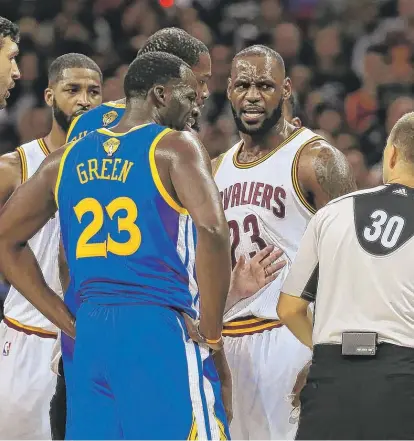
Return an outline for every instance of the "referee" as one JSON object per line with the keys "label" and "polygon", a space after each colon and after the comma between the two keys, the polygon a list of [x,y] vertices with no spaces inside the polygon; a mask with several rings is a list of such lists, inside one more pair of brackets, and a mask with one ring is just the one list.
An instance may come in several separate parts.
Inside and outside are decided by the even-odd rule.
{"label": "referee", "polygon": [[[383,172],[385,185],[368,190],[358,191],[334,200],[316,214],[310,222],[293,265],[283,286],[277,310],[279,317],[299,340],[313,350],[313,358],[307,382],[301,394],[301,415],[296,439],[414,439],[414,169],[414,112],[405,115],[395,124],[389,136],[383,159]],[[307,317],[307,308],[310,302],[315,302],[314,328]]]}

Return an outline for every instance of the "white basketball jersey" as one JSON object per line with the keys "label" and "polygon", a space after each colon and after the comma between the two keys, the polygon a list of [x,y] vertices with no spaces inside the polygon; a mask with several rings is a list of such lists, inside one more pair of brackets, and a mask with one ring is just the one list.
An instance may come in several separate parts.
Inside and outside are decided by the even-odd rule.
{"label": "white basketball jersey", "polygon": [[297,130],[274,150],[253,163],[241,164],[237,159],[242,143],[237,144],[223,155],[215,175],[215,180],[221,195],[225,214],[229,225],[231,241],[231,250],[233,267],[242,254],[247,259],[252,258],[256,252],[273,243],[285,252],[279,260],[287,260],[287,265],[276,280],[251,297],[238,302],[225,314],[224,321],[228,322],[236,318],[252,315],[270,319],[277,319],[276,307],[280,289],[297,251],[301,239],[314,212],[302,193],[297,178],[297,170],[300,151],[309,143],[322,138],[305,127]]}
{"label": "white basketball jersey", "polygon": [[[58,262],[59,245],[60,237],[60,226],[57,212],[55,217],[49,220],[42,229],[29,240],[29,245],[37,259],[45,280],[52,290],[63,296],[62,290],[59,277]],[[57,332],[57,328],[36,309],[12,286],[10,289],[4,305],[4,316],[18,326],[33,328],[37,328],[47,331]],[[49,152],[43,141],[44,140],[38,139],[25,144],[17,148],[19,154],[21,159],[22,169],[22,182],[30,178],[37,170]],[[26,271],[23,267],[21,270]]]}

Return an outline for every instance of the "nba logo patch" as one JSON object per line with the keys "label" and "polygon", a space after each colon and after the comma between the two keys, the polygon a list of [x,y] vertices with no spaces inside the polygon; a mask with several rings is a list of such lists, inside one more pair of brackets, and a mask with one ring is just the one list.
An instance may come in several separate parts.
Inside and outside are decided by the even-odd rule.
{"label": "nba logo patch", "polygon": [[8,342],[5,342],[3,349],[3,356],[8,356],[10,351],[11,343],[11,342],[6,341]]}
{"label": "nba logo patch", "polygon": [[102,122],[104,127],[110,124],[118,117],[118,113],[115,111],[113,110],[103,115],[103,119]]}

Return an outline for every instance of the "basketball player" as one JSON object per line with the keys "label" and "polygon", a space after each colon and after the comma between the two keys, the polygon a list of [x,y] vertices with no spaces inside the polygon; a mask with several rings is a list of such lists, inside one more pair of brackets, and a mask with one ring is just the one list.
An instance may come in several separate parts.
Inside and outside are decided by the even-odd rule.
{"label": "basketball player", "polygon": [[[59,209],[63,240],[71,274],[75,275],[75,289],[79,290],[82,302],[77,314],[76,339],[73,379],[76,384],[70,410],[73,415],[68,428],[67,439],[218,439],[228,436],[221,394],[203,374],[203,366],[210,358],[209,348],[217,351],[214,356],[220,358],[222,321],[230,277],[229,235],[219,195],[210,172],[210,161],[201,143],[192,136],[163,127],[166,123],[182,131],[196,106],[197,82],[189,67],[176,57],[165,53],[148,53],[137,58],[131,65],[125,79],[127,106],[123,120],[111,130],[100,129],[49,156],[32,179],[17,189],[0,216],[0,271],[44,314],[71,337],[75,335],[74,319],[62,301],[44,281],[40,268],[25,242]],[[197,345],[187,337],[180,310],[195,319],[198,315],[195,305],[199,296],[201,308],[198,332],[203,345]],[[195,279],[195,261],[197,265],[198,288]],[[27,269],[22,275],[18,272],[21,266]],[[197,231],[197,253],[194,240]]]}
{"label": "basketball player", "polygon": [[[0,325],[0,346],[3,352],[0,356],[0,437],[11,439],[50,439],[49,406],[55,387],[56,377],[50,368],[53,344],[57,336],[57,328],[39,312],[21,295],[16,287],[12,286],[5,301],[4,310],[4,319]],[[19,147],[15,151],[0,158],[2,177],[0,185],[0,202],[2,206],[20,184],[28,180],[37,170],[44,159],[63,144],[72,118],[101,103],[102,74],[98,66],[89,58],[80,54],[67,54],[56,59],[51,65],[49,71],[49,84],[45,92],[45,100],[53,113],[52,128],[44,138],[31,141]],[[47,221],[43,228],[28,242],[42,270],[47,284],[61,295],[58,268],[58,253],[60,230],[58,217],[56,216]],[[22,265],[21,272],[27,271]]]}
{"label": "basketball player", "polygon": [[16,25],[5,18],[0,17],[0,109],[6,108],[7,100],[10,95],[10,91],[14,86],[16,81],[20,79],[20,73],[16,62],[16,58],[19,52],[18,46],[20,39],[19,29]]}
{"label": "basketball player", "polygon": [[[211,75],[211,61],[208,49],[202,42],[181,29],[175,28],[165,28],[150,36],[138,53],[141,54],[158,51],[172,54],[177,56],[190,65],[196,77],[198,85],[197,90],[197,107],[189,119],[189,123],[194,129],[198,128],[197,117],[200,109],[209,95],[207,82]],[[102,127],[112,127],[119,122],[125,111],[125,98],[116,102],[107,102],[91,111],[74,118],[67,134],[67,142],[79,139],[88,133]],[[62,350],[65,369],[60,362],[59,370],[60,374],[58,380],[57,389],[52,401],[51,406],[52,432],[54,439],[63,439],[65,434],[63,417],[65,413],[66,389],[65,383],[70,375],[69,369],[73,354],[74,346],[74,341],[62,334]],[[72,287],[69,283],[69,275],[64,264],[61,268],[61,278],[65,293],[65,303],[74,315],[78,306],[73,293]]]}
{"label": "basketball player", "polygon": [[[18,27],[7,19],[0,17],[0,109],[4,108],[7,103],[7,99],[10,94],[10,90],[14,87],[15,81],[20,78],[20,73],[16,61],[16,57],[18,53],[19,33]],[[3,301],[4,289],[3,287],[0,296],[0,321],[3,317]]]}
{"label": "basketball player", "polygon": [[231,103],[235,121],[242,140],[217,160],[215,179],[221,195],[231,237],[231,253],[233,266],[242,258],[249,259],[270,243],[284,250],[282,258],[288,262],[281,275],[272,283],[252,296],[242,300],[229,294],[224,321],[225,348],[233,379],[233,406],[234,418],[230,429],[233,439],[292,439],[296,428],[288,422],[292,407],[285,397],[291,393],[297,374],[310,358],[309,350],[295,339],[287,328],[283,327],[276,314],[276,306],[281,284],[290,266],[308,222],[317,209],[333,198],[354,190],[355,185],[351,170],[342,154],[307,128],[297,128],[285,120],[282,114],[283,103],[291,97],[291,81],[285,75],[284,61],[277,52],[260,45],[247,48],[235,55],[228,87],[228,97]]}

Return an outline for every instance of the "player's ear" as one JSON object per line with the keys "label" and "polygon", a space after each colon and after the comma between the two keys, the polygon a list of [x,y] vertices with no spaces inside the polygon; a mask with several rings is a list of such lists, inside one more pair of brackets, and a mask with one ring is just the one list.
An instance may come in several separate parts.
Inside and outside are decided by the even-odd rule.
{"label": "player's ear", "polygon": [[395,166],[398,160],[398,149],[394,146],[396,145],[391,144],[390,147],[390,154],[389,165],[392,170]]}
{"label": "player's ear", "polygon": [[229,101],[230,99],[231,87],[232,85],[231,78],[228,78],[227,91],[227,97]]}
{"label": "player's ear", "polygon": [[282,87],[282,96],[285,101],[289,99],[292,93],[292,83],[290,78],[288,77],[286,77],[283,82]]}
{"label": "player's ear", "polygon": [[302,122],[299,117],[294,117],[291,121],[290,120],[291,124],[298,128],[301,128],[302,126]]}
{"label": "player's ear", "polygon": [[156,102],[158,106],[165,106],[166,104],[166,95],[164,86],[160,85],[158,85],[153,88],[153,94],[155,98]]}
{"label": "player's ear", "polygon": [[53,105],[54,97],[54,91],[50,88],[46,88],[44,92],[44,97],[46,104],[50,107],[54,106]]}

